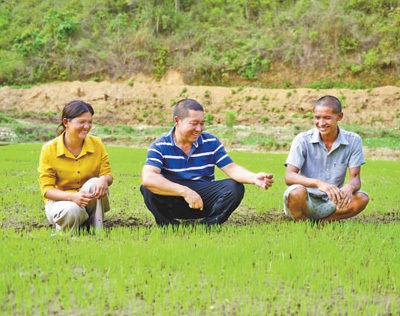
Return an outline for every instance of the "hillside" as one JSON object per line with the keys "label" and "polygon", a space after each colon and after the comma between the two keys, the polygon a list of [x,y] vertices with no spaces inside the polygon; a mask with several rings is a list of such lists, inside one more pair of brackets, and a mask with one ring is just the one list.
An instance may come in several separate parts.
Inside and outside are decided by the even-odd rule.
{"label": "hillside", "polygon": [[208,125],[225,123],[227,110],[233,111],[237,125],[277,125],[281,126],[311,124],[311,114],[312,104],[320,97],[327,94],[334,95],[342,100],[345,115],[342,123],[369,127],[398,129],[400,124],[400,88],[389,86],[364,90],[334,89],[267,89],[247,87],[224,87],[192,86],[184,85],[181,76],[176,72],[169,72],[160,83],[144,76],[138,76],[127,82],[71,82],[48,84],[20,89],[13,89],[9,87],[0,88],[0,111],[4,113],[11,112],[30,112],[49,117],[54,116],[53,121],[57,121],[62,108],[69,101],[75,99],[82,99],[92,104],[96,112],[96,120],[104,125],[144,125],[167,126],[172,119],[172,108],[178,100],[184,98],[194,98],[204,105]]}
{"label": "hillside", "polygon": [[366,88],[389,85],[400,85],[400,41],[400,0],[320,0],[316,1],[300,0],[171,0],[167,1],[151,0],[40,0],[0,1],[0,85],[36,84],[40,82],[86,80],[126,80],[138,73],[151,74],[160,80],[170,68],[181,72],[185,84],[231,86],[250,85],[266,88]]}

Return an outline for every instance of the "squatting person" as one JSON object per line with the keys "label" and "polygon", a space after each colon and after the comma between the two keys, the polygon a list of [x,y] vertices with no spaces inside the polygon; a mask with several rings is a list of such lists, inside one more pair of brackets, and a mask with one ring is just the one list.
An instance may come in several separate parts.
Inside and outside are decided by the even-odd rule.
{"label": "squatting person", "polygon": [[[285,213],[296,221],[309,219],[327,222],[352,217],[364,210],[370,200],[366,192],[361,191],[360,168],[365,162],[362,149],[362,142],[359,135],[339,128],[338,123],[343,117],[341,102],[335,96],[324,96],[315,103],[313,110],[315,128],[297,135],[293,140],[289,154],[285,164],[286,168],[285,181],[288,187],[284,193],[284,207]],[[347,169],[349,169],[349,181],[344,185]]]}
{"label": "squatting person", "polygon": [[[153,215],[158,225],[178,224],[177,219],[191,219],[202,218],[201,224],[222,224],[240,204],[244,194],[244,183],[253,184],[266,190],[273,184],[273,175],[265,173],[253,173],[233,162],[221,143],[216,137],[204,131],[204,109],[197,101],[190,99],[183,99],[176,104],[173,114],[174,127],[168,132],[152,143],[148,150],[147,157],[142,173],[142,185],[140,189],[146,205]],[[230,179],[214,181],[214,172],[216,164]]]}
{"label": "squatting person", "polygon": [[109,186],[114,182],[106,150],[100,139],[88,134],[92,126],[92,118],[94,111],[91,105],[79,100],[75,100],[68,103],[64,108],[62,112],[61,122],[57,129],[58,136],[44,145],[41,152],[39,167],[39,181],[45,202],[45,213],[50,223],[58,230],[75,232],[82,224],[91,225],[95,227],[102,227],[104,213],[110,209],[108,199]]}

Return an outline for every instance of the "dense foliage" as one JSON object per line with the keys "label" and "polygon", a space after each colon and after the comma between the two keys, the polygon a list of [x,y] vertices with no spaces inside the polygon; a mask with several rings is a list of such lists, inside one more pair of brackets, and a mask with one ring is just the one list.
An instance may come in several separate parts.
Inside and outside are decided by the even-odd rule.
{"label": "dense foliage", "polygon": [[[170,66],[182,72],[187,83],[221,84],[231,82],[257,80],[266,86],[277,85],[274,74],[283,67],[295,73],[301,72],[312,73],[310,81],[315,81],[320,86],[336,86],[341,82],[352,80],[371,85],[400,82],[398,74],[400,63],[400,0],[395,0],[228,0],[129,0],[14,0],[0,2],[0,84],[23,84],[57,80],[117,78],[126,77],[138,71],[151,73],[160,79]],[[291,87],[289,79],[277,83]]]}

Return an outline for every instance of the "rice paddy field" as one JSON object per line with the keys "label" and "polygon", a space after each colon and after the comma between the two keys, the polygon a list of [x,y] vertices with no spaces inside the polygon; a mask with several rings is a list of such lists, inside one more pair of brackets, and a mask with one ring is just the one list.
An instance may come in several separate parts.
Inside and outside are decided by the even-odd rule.
{"label": "rice paddy field", "polygon": [[[244,199],[229,221],[220,227],[205,228],[199,225],[183,225],[176,229],[156,227],[150,213],[146,209],[139,191],[141,170],[147,150],[124,147],[107,147],[115,180],[110,193],[111,211],[106,214],[106,229],[98,235],[62,236],[50,237],[51,229],[44,215],[44,204],[39,190],[37,168],[41,144],[21,144],[0,147],[0,223],[2,228],[0,232],[0,313],[6,315],[39,315],[44,314],[73,315],[120,315],[143,314],[166,315],[202,315],[305,314],[400,315],[400,170],[398,161],[368,160],[361,170],[362,189],[370,194],[370,202],[366,210],[357,218],[323,226],[291,222],[283,216],[282,197],[285,186],[283,179],[285,154],[232,152],[231,157],[238,163],[253,171],[265,171],[275,174],[275,185],[266,191],[247,185]],[[221,179],[224,175],[218,171],[216,176]]]}

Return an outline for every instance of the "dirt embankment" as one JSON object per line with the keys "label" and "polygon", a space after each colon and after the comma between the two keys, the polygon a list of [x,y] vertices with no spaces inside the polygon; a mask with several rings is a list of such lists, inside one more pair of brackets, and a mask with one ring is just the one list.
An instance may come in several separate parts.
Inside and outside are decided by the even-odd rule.
{"label": "dirt embankment", "polygon": [[207,113],[212,114],[212,124],[224,123],[226,110],[235,110],[237,123],[247,125],[277,124],[277,125],[310,123],[310,118],[306,115],[311,112],[312,104],[320,97],[328,94],[338,96],[343,102],[345,115],[342,123],[358,124],[365,126],[384,126],[388,128],[398,128],[400,120],[400,87],[387,86],[368,90],[359,90],[337,89],[319,90],[303,88],[297,89],[267,89],[247,87],[230,87],[190,86],[184,85],[182,78],[178,73],[171,71],[159,82],[145,76],[139,75],[124,82],[71,82],[48,84],[22,89],[13,89],[6,87],[0,88],[0,112],[15,111],[22,112],[26,111],[38,113],[51,112],[60,113],[64,105],[69,101],[75,99],[81,99],[89,103],[94,107],[96,114],[95,118],[104,124],[110,125],[119,124],[138,125],[166,125],[171,119],[172,109],[176,101],[183,98],[195,98],[205,107]]}

